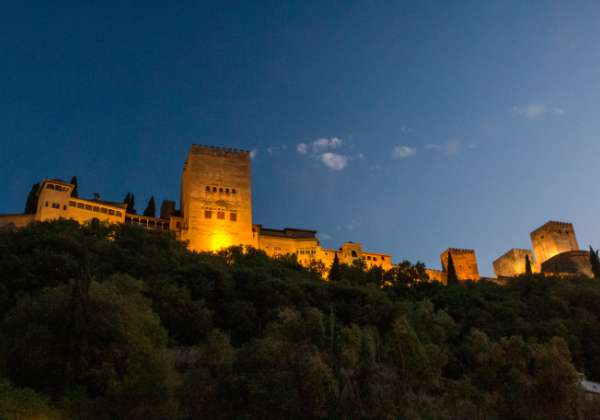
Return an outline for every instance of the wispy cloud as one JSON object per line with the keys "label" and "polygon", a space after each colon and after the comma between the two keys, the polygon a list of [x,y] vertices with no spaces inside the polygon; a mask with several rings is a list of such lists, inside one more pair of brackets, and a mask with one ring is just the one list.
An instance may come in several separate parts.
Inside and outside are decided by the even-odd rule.
{"label": "wispy cloud", "polygon": [[392,157],[395,159],[399,159],[406,158],[414,156],[417,152],[417,151],[416,147],[412,147],[403,145],[398,145],[393,147],[392,152]]}
{"label": "wispy cloud", "polygon": [[310,143],[297,143],[296,148],[297,152],[301,154],[306,154],[310,151],[316,154],[320,153],[326,150],[332,150],[341,147],[343,144],[343,140],[337,137],[333,137],[331,138],[319,138]]}
{"label": "wispy cloud", "polygon": [[450,156],[455,155],[461,152],[463,145],[462,141],[457,139],[452,139],[442,144],[426,144],[425,147],[426,150],[434,152],[440,152]]}
{"label": "wispy cloud", "polygon": [[513,116],[526,119],[531,120],[537,119],[544,116],[548,114],[561,115],[565,113],[565,109],[558,107],[548,107],[547,105],[540,103],[532,103],[522,106],[515,106],[510,109],[510,112]]}
{"label": "wispy cloud", "polygon": [[[341,148],[345,145],[343,139],[336,137],[332,137],[330,138],[320,137],[311,142],[304,142],[296,144],[296,152],[301,155],[306,155],[323,163],[324,165],[333,170],[338,171],[345,169],[353,158],[347,154],[332,151]],[[356,155],[356,159],[361,160],[366,158],[360,153]]]}
{"label": "wispy cloud", "polygon": [[339,171],[344,169],[348,165],[349,157],[344,155],[339,154],[330,152],[324,152],[320,157],[321,161],[328,167],[333,170]]}
{"label": "wispy cloud", "polygon": [[305,143],[298,143],[296,146],[296,151],[300,154],[304,155],[308,153],[308,145]]}

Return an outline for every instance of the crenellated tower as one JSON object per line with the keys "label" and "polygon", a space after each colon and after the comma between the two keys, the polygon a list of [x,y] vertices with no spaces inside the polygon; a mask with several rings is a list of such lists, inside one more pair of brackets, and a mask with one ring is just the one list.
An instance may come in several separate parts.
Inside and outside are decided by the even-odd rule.
{"label": "crenellated tower", "polygon": [[536,262],[540,265],[556,255],[566,252],[579,250],[574,228],[571,223],[550,221],[533,231],[530,235]]}
{"label": "crenellated tower", "polygon": [[252,225],[252,201],[250,152],[242,150],[198,145],[192,145],[184,166],[181,183],[181,208],[182,216],[181,239],[189,242],[190,249],[199,251],[214,250],[236,245],[247,245],[256,246]]}

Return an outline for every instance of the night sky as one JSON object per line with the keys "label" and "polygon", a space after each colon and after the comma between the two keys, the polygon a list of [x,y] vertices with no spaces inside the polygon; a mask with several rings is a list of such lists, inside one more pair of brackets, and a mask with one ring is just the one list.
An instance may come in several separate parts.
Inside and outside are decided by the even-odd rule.
{"label": "night sky", "polygon": [[179,200],[180,175],[187,152],[192,142],[253,150],[254,222],[271,227],[295,227],[319,230],[324,247],[336,247],[348,240],[362,242],[367,250],[392,254],[394,262],[407,259],[439,268],[439,254],[447,247],[476,248],[481,274],[492,274],[491,261],[513,247],[530,247],[529,232],[548,220],[573,221],[581,247],[600,246],[600,1],[488,1],[454,2],[303,1],[243,2],[138,2],[98,2],[96,7],[76,2],[3,2],[0,15],[0,213],[20,213],[31,185],[46,176],[67,179],[77,174],[84,198],[98,191],[102,199],[120,201],[128,190],[135,193],[140,211],[150,197]]}

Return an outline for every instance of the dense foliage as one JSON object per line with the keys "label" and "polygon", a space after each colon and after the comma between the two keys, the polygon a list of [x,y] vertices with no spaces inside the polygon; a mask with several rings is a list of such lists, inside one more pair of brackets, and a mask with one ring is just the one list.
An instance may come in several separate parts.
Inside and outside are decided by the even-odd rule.
{"label": "dense foliage", "polygon": [[600,407],[584,399],[579,387],[580,373],[600,382],[600,280],[587,279],[558,279],[529,276],[514,279],[504,286],[485,281],[447,286],[427,281],[423,265],[404,262],[390,272],[337,263],[331,282],[324,281],[318,268],[303,269],[292,256],[270,259],[262,251],[231,248],[218,254],[192,253],[167,233],[148,232],[133,226],[79,226],[76,222],[58,221],[0,233],[0,418],[99,419],[293,418],[558,419],[590,418]]}

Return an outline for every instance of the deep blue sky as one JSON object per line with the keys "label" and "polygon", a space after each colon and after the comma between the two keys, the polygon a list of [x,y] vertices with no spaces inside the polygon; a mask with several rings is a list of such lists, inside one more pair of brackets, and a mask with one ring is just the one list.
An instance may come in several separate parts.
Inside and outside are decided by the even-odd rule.
{"label": "deep blue sky", "polygon": [[408,259],[439,267],[439,253],[449,246],[476,248],[482,274],[492,274],[491,261],[512,247],[530,247],[528,232],[551,218],[574,222],[581,247],[600,245],[600,194],[598,173],[600,150],[600,5],[597,1],[497,2],[468,1],[363,2],[175,2],[177,6],[148,2],[91,6],[75,2],[6,2],[0,11],[0,213],[21,212],[30,185],[43,177],[78,178],[84,196],[98,191],[105,200],[120,200],[127,191],[134,191],[141,208],[152,193],[159,199],[178,199],[181,168],[191,143],[211,144],[254,150],[254,221],[268,226],[318,229],[327,247],[349,240],[362,242],[369,250],[391,253],[396,261]]}

